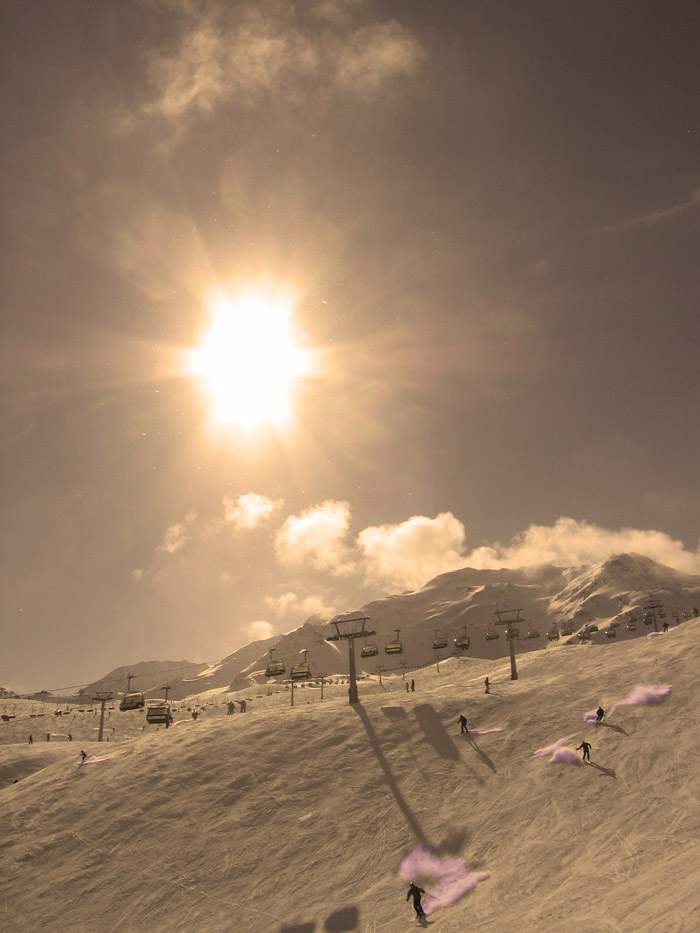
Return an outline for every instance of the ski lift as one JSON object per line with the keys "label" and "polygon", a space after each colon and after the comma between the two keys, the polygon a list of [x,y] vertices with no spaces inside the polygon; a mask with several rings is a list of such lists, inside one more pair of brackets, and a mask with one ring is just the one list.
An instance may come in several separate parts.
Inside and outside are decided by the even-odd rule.
{"label": "ski lift", "polygon": [[560,634],[558,630],[554,629],[546,633],[548,640],[552,641],[559,640]]}
{"label": "ski lift", "polygon": [[270,647],[269,651],[270,657],[264,673],[266,677],[273,677],[283,675],[287,672],[283,660],[273,660],[272,654],[274,649]]}
{"label": "ski lift", "polygon": [[510,626],[506,629],[505,634],[507,638],[515,639],[519,639],[519,628],[514,626]]}
{"label": "ski lift", "polygon": [[143,709],[145,705],[144,697],[142,693],[126,693],[120,702],[119,707],[120,711],[126,711]]}
{"label": "ski lift", "polygon": [[399,639],[400,629],[395,629],[396,637],[395,641],[387,643],[384,650],[386,654],[399,654],[403,653],[403,649],[401,641]]}
{"label": "ski lift", "polygon": [[617,633],[615,629],[611,627],[608,627],[605,631],[605,635],[609,638],[615,638]]}
{"label": "ski lift", "polygon": [[378,655],[378,646],[375,644],[367,644],[365,643],[361,649],[361,657],[364,658],[373,657]]}
{"label": "ski lift", "polygon": [[659,618],[664,619],[666,618],[666,613],[665,609],[661,608],[660,608],[658,613],[659,617]]}
{"label": "ski lift", "polygon": [[290,677],[292,681],[299,681],[311,679],[311,674],[310,667],[306,660],[307,654],[307,649],[302,649],[304,653],[304,661],[297,664],[292,667],[290,673]]}
{"label": "ski lift", "polygon": [[654,621],[654,618],[653,613],[646,613],[644,614],[644,618],[643,620],[645,625],[652,625]]}
{"label": "ski lift", "polygon": [[470,645],[470,640],[466,633],[467,631],[467,625],[463,626],[464,634],[463,636],[458,636],[454,641],[455,648],[459,650],[465,650],[469,649]]}
{"label": "ski lift", "polygon": [[130,683],[134,675],[127,673],[127,685],[126,690],[119,705],[120,711],[126,711],[143,709],[145,705],[145,701],[143,693],[139,692],[130,692]]}
{"label": "ski lift", "polygon": [[636,623],[634,622],[628,622],[626,626],[626,630],[629,631],[636,631]]}
{"label": "ski lift", "polygon": [[619,627],[619,622],[620,621],[614,620],[609,623],[609,627],[614,629]]}
{"label": "ski lift", "polygon": [[540,633],[536,630],[531,630],[527,632],[527,638],[530,639],[538,638]]}
{"label": "ski lift", "polygon": [[569,636],[573,634],[573,628],[569,625],[564,625],[561,630],[561,634],[565,636]]}
{"label": "ski lift", "polygon": [[164,724],[168,728],[173,719],[169,705],[165,703],[150,705],[146,711],[146,721],[150,724]]}
{"label": "ski lift", "polygon": [[495,640],[499,638],[499,633],[495,631],[490,630],[486,632],[486,640]]}
{"label": "ski lift", "polygon": [[442,636],[438,635],[439,630],[435,628],[435,638],[432,645],[433,650],[438,650],[446,648],[448,643],[447,639]]}

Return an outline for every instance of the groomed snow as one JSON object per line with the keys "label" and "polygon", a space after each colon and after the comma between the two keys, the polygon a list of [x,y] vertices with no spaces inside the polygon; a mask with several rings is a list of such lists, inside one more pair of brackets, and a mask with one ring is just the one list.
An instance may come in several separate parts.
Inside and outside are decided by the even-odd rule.
{"label": "groomed snow", "polygon": [[[348,706],[346,685],[296,692],[292,709],[289,693],[240,693],[229,698],[249,698],[247,714],[226,715],[226,694],[203,707],[196,722],[185,708],[176,712],[176,728],[143,727],[143,713],[111,713],[109,744],[95,742],[97,718],[93,713],[55,720],[21,718],[0,725],[0,790],[3,819],[1,924],[12,933],[287,933],[392,933],[414,924],[412,903],[405,901],[410,873],[441,905],[430,917],[444,933],[509,931],[569,933],[573,918],[597,933],[692,933],[700,927],[700,765],[698,753],[700,622],[691,621],[649,651],[645,638],[583,650],[563,646],[518,657],[519,680],[510,681],[508,661],[447,662],[415,672],[416,692],[407,694],[400,676],[360,684],[361,707]],[[532,750],[562,755],[585,739],[592,744],[590,766],[546,768]],[[602,724],[581,723],[581,711],[600,705],[608,711]],[[462,712],[476,732],[461,736],[457,719]],[[79,766],[80,750],[102,760]],[[41,740],[52,724],[57,730],[49,742]],[[493,693],[482,693],[486,674]]]}

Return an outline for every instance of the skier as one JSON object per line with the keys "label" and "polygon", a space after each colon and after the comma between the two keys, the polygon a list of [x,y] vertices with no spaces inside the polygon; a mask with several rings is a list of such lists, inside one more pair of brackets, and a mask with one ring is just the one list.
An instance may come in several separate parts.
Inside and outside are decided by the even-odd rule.
{"label": "skier", "polygon": [[240,712],[245,714],[246,710],[246,701],[247,700],[243,699],[239,701],[240,707]]}
{"label": "skier", "polygon": [[83,761],[84,763],[87,757],[88,757],[86,752],[83,750],[82,749],[80,753],[81,755],[81,764]]}
{"label": "skier", "polygon": [[31,733],[28,738],[28,744],[33,744],[33,736]]}
{"label": "skier", "polygon": [[582,761],[590,761],[590,754],[591,744],[582,739],[582,743],[577,747],[577,750],[582,749]]}
{"label": "skier", "polygon": [[461,727],[461,733],[468,733],[467,723],[467,719],[464,715],[460,715],[459,719],[458,721]]}
{"label": "skier", "polygon": [[415,692],[415,682],[412,678],[411,683],[410,687],[411,691],[411,692]]}
{"label": "skier", "polygon": [[664,621],[663,626],[663,630],[664,632],[668,632],[668,630],[669,626],[667,621]]}
{"label": "skier", "polygon": [[408,901],[411,896],[413,897],[413,905],[416,912],[416,916],[420,919],[424,917],[425,913],[421,904],[421,895],[426,893],[423,889],[411,882],[407,893],[406,900]]}
{"label": "skier", "polygon": [[602,721],[602,720],[604,716],[604,710],[600,705],[596,711],[596,721],[598,722]]}
{"label": "skier", "polygon": [[409,692],[410,688],[409,689],[409,684],[407,681],[405,684],[405,688],[406,692]]}
{"label": "skier", "polygon": [[485,686],[485,692],[487,695],[490,691],[490,688],[489,679],[487,675],[484,682]]}

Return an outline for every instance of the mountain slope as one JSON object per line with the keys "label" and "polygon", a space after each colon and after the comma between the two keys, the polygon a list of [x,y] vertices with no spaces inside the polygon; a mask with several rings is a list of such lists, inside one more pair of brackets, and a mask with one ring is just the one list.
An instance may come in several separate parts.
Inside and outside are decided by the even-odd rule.
{"label": "mountain slope", "polygon": [[[1,841],[5,889],[4,918],[14,933],[78,933],[93,928],[124,933],[215,933],[232,930],[267,933],[356,930],[365,933],[402,929],[412,918],[399,863],[418,845],[425,845],[438,857],[464,859],[471,870],[491,875],[454,904],[431,915],[445,932],[509,930],[564,932],[581,916],[590,930],[689,933],[700,926],[700,766],[698,751],[700,622],[690,622],[664,635],[615,644],[558,647],[520,657],[518,681],[508,680],[509,666],[501,661],[449,662],[417,675],[417,693],[406,693],[401,677],[361,686],[361,706],[349,707],[343,688],[307,705],[301,692],[293,709],[287,693],[252,701],[250,712],[229,717],[213,708],[196,721],[183,717],[174,728],[143,734],[126,743],[87,747],[107,760],[79,766],[76,746],[63,745],[65,756],[0,791],[9,829]],[[606,710],[635,684],[671,684],[671,693],[657,704],[618,707],[600,726],[584,724],[582,714],[602,703]],[[551,764],[532,753],[568,735],[571,749],[585,737],[592,743],[592,764]],[[8,777],[39,750],[34,746],[2,745],[3,774]],[[471,728],[504,730],[460,736],[456,720],[465,711]],[[489,674],[493,693],[484,695],[482,681]],[[418,876],[423,888],[433,887],[434,879]]]}

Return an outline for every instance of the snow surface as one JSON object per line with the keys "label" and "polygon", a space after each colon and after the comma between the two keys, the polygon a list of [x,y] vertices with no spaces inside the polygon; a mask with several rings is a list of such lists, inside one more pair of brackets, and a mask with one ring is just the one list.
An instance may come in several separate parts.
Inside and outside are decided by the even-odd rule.
{"label": "snow surface", "polygon": [[[0,927],[10,933],[279,933],[392,933],[414,924],[412,903],[405,901],[410,871],[419,885],[450,902],[429,917],[443,933],[569,932],[574,918],[596,933],[692,933],[700,928],[700,762],[698,751],[700,620],[683,624],[671,639],[624,641],[583,651],[561,645],[518,657],[519,680],[509,681],[509,661],[445,661],[415,673],[416,693],[407,694],[400,676],[360,682],[360,708],[347,705],[347,685],[297,691],[292,709],[289,692],[225,694],[201,707],[196,722],[180,703],[174,728],[144,727],[144,714],[112,712],[105,730],[109,745],[95,741],[98,715],[86,711],[48,721],[28,700],[14,703],[16,719],[0,723],[1,866]],[[593,742],[592,763],[584,767],[543,768],[531,750],[561,752],[573,735]],[[482,730],[504,729],[496,740],[460,736],[457,718],[462,712]],[[581,709],[618,705],[613,723],[581,724]],[[248,713],[227,716],[225,700],[249,698]],[[81,749],[104,760],[77,768]],[[470,890],[466,888],[467,872],[479,877]],[[482,692],[486,674],[492,683],[492,695]],[[38,741],[53,726],[51,742]]]}

